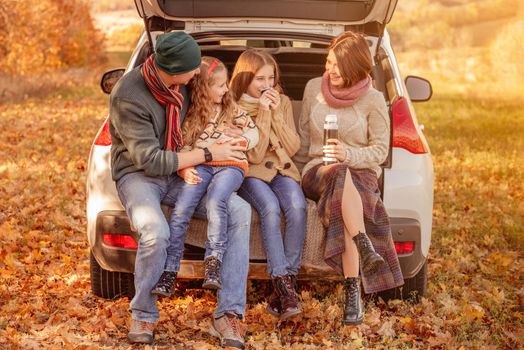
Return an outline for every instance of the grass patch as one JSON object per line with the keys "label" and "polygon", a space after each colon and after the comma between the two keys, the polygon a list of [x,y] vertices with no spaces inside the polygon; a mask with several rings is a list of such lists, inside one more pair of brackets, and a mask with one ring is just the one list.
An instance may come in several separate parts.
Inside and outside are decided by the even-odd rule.
{"label": "grass patch", "polygon": [[524,250],[524,208],[523,204],[524,190],[523,184],[524,174],[524,108],[516,101],[485,100],[442,97],[437,96],[427,104],[415,104],[419,121],[425,125],[425,132],[433,154],[437,179],[435,191],[435,233],[437,239],[460,233],[467,235],[471,239],[479,240],[486,236],[496,239],[497,247]]}

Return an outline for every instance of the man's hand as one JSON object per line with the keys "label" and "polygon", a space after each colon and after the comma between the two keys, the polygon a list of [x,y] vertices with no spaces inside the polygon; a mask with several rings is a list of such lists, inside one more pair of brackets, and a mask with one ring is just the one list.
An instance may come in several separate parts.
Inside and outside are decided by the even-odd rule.
{"label": "man's hand", "polygon": [[233,145],[238,145],[242,147],[243,147],[242,150],[243,152],[247,151],[247,147],[248,143],[246,139],[243,137],[234,137],[236,138],[232,138],[229,142]]}
{"label": "man's hand", "polygon": [[186,168],[178,171],[180,177],[182,177],[187,184],[197,184],[201,182],[202,180],[198,175],[198,173],[195,167],[188,167]]}
{"label": "man's hand", "polygon": [[214,161],[241,161],[245,159],[243,151],[247,148],[239,143],[242,141],[246,141],[242,138],[236,138],[220,144],[214,143],[208,147],[208,148],[212,155]]}

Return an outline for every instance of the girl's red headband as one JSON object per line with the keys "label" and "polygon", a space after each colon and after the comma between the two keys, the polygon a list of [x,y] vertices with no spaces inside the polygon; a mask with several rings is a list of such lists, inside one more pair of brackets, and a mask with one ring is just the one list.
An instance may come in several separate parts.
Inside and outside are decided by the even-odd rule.
{"label": "girl's red headband", "polygon": [[207,70],[207,75],[211,74],[216,67],[218,66],[219,62],[216,58],[209,66]]}

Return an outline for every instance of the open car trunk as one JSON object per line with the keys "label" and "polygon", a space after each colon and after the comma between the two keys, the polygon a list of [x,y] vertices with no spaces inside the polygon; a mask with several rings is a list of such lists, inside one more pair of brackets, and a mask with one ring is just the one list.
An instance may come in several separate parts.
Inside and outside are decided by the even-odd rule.
{"label": "open car trunk", "polygon": [[375,21],[386,24],[391,20],[397,1],[398,0],[264,0],[135,0],[136,6],[140,16],[149,18],[155,16],[173,20],[221,18],[263,18],[305,20],[313,20],[317,22],[332,21],[348,24],[365,23]]}
{"label": "open car trunk", "polygon": [[263,0],[135,0],[136,7],[139,14],[148,23],[150,19],[159,18],[169,21],[175,21],[181,23],[189,21],[202,21],[211,20],[215,22],[223,21],[228,22],[245,19],[307,23],[317,25],[321,23],[332,24],[336,23],[346,26],[353,26],[374,23],[380,27],[380,35],[392,17],[398,0]]}
{"label": "open car trunk", "polygon": [[[184,30],[189,31],[199,45],[203,56],[211,56],[220,59],[231,73],[240,54],[248,48],[256,47],[268,51],[277,61],[280,71],[281,84],[285,92],[292,100],[295,122],[298,122],[305,85],[310,79],[321,76],[324,71],[328,46],[335,33],[320,33],[315,30],[305,30],[304,25],[310,28],[317,28],[328,22],[344,30],[372,23],[374,30],[370,35],[370,48],[380,52],[380,38],[393,13],[397,1],[329,0],[297,1],[293,0],[269,1],[177,0],[135,0],[140,14],[144,19],[147,28],[153,31]],[[308,226],[312,229],[306,240],[306,249],[308,253],[304,255],[303,266],[310,272],[319,269],[324,279],[330,270],[320,256],[321,237],[318,233],[322,228],[313,202],[308,207]],[[185,260],[201,261],[205,252],[201,243],[205,241],[206,221],[195,219],[191,223],[186,241]],[[250,247],[251,263],[264,263],[266,258],[261,237],[258,214],[253,213]],[[385,94],[386,101],[390,101],[384,78],[388,76],[392,78],[394,74],[382,71],[381,55],[374,55],[376,68],[372,73],[374,86]],[[140,64],[152,52],[144,47],[143,53],[134,65]],[[288,27],[286,21],[301,23],[302,28]],[[265,275],[265,264],[256,275],[259,278]],[[383,185],[381,177],[379,185],[382,190]],[[389,158],[384,166],[389,167]]]}

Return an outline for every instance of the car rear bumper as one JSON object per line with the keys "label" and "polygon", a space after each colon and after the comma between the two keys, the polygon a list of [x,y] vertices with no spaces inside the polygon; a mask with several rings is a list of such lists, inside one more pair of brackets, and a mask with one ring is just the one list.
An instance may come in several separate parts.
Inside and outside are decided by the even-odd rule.
{"label": "car rear bumper", "polygon": [[[95,239],[91,251],[100,265],[104,270],[132,273],[134,272],[134,264],[136,256],[136,249],[115,247],[105,244],[103,240],[103,234],[114,235],[118,234],[130,235],[138,243],[138,235],[131,227],[125,211],[113,210],[99,212],[97,218]],[[421,227],[419,221],[408,218],[391,218],[392,235],[394,242],[414,242],[414,248],[412,252],[398,255],[404,278],[410,278],[416,275],[423,265],[426,259],[421,250]],[[187,245],[179,274],[179,278],[196,279],[202,278],[204,271],[203,261],[204,249]],[[340,275],[331,270],[308,268],[302,267],[299,279],[340,279]],[[250,260],[249,279],[269,279],[264,260]]]}

